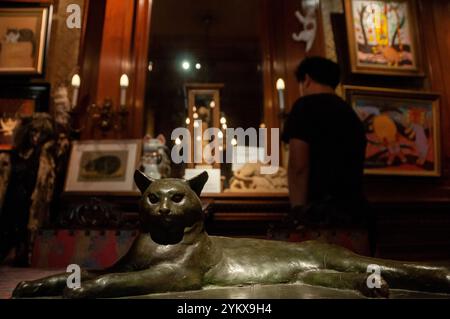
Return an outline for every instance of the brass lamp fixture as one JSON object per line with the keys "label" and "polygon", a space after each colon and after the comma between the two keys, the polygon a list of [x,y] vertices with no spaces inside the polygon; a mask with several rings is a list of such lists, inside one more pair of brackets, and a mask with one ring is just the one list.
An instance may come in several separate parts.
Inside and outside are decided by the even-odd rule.
{"label": "brass lamp fixture", "polygon": [[121,90],[120,97],[120,105],[118,111],[114,111],[112,99],[106,98],[103,103],[99,105],[95,104],[95,103],[89,106],[88,111],[89,116],[94,120],[94,126],[98,127],[101,131],[105,133],[111,130],[122,130],[126,129],[127,123],[127,118],[129,114],[126,105],[126,91],[129,85],[128,75],[123,74],[120,79],[120,86]]}
{"label": "brass lamp fixture", "polygon": [[94,120],[94,126],[98,127],[101,131],[106,133],[112,129],[118,130],[122,130],[126,128],[126,122],[129,113],[126,106],[121,105],[118,111],[114,111],[113,106],[112,99],[108,98],[104,100],[103,104],[97,105],[98,104],[93,104],[89,106],[88,111],[89,116]]}

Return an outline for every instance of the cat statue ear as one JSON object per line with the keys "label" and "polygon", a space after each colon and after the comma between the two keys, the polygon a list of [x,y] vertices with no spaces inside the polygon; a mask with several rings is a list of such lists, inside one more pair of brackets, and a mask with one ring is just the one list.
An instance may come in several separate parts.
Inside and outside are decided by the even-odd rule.
{"label": "cat statue ear", "polygon": [[198,196],[200,196],[202,190],[208,179],[208,173],[205,171],[200,174],[188,180],[187,181],[190,187],[197,195]]}
{"label": "cat statue ear", "polygon": [[139,170],[136,170],[134,174],[134,179],[135,183],[141,192],[142,193],[144,193],[154,180]]}

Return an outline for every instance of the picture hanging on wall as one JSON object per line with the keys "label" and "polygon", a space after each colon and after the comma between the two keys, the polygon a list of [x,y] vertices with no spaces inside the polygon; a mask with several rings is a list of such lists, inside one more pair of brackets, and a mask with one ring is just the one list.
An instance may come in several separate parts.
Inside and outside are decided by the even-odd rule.
{"label": "picture hanging on wall", "polygon": [[424,93],[413,91],[373,88],[350,86],[344,86],[344,93],[347,101],[351,104],[365,126],[367,144],[365,162],[365,174],[388,175],[433,176],[440,176],[441,169],[440,146],[440,124],[439,95],[434,93]]}
{"label": "picture hanging on wall", "polygon": [[37,75],[43,75],[47,44],[50,32],[50,28],[52,11],[52,6],[47,4],[12,2],[0,3],[0,74]]}
{"label": "picture hanging on wall", "polygon": [[353,73],[357,73],[404,76],[422,76],[423,72],[421,64],[421,57],[418,44],[417,14],[415,9],[416,1],[398,0],[393,1],[387,0],[345,0],[345,11],[351,68]]}

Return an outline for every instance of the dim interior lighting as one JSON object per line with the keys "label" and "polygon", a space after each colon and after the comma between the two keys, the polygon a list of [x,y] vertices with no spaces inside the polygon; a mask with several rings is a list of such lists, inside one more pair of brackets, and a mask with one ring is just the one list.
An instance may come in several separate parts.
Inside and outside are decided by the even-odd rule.
{"label": "dim interior lighting", "polygon": [[81,80],[79,75],[78,74],[74,74],[71,81],[71,85],[74,87],[79,88],[81,83]]}
{"label": "dim interior lighting", "polygon": [[196,119],[198,118],[198,113],[193,113],[193,118]]}
{"label": "dim interior lighting", "polygon": [[266,127],[265,123],[261,123],[260,126],[260,128],[266,128]]}
{"label": "dim interior lighting", "polygon": [[284,90],[285,88],[285,83],[283,79],[281,78],[279,78],[276,83],[276,86],[277,90]]}
{"label": "dim interior lighting", "polygon": [[197,128],[199,127],[199,124],[196,120],[194,123],[194,127]]}
{"label": "dim interior lighting", "polygon": [[219,139],[222,139],[223,138],[223,134],[222,131],[219,131],[217,136],[218,136]]}
{"label": "dim interior lighting", "polygon": [[188,126],[190,123],[190,119],[188,118],[186,118],[185,122]]}
{"label": "dim interior lighting", "polygon": [[225,130],[227,129],[227,125],[226,124],[222,124],[222,129]]}
{"label": "dim interior lighting", "polygon": [[149,72],[152,72],[153,68],[153,63],[154,62],[150,61],[149,60],[148,67]]}
{"label": "dim interior lighting", "polygon": [[175,141],[176,146],[177,145],[180,145],[181,144],[181,140],[178,136]]}
{"label": "dim interior lighting", "polygon": [[129,85],[129,79],[127,75],[126,74],[122,74],[120,78],[120,87],[125,88],[127,88]]}
{"label": "dim interior lighting", "polygon": [[215,101],[211,101],[210,104],[210,108],[214,108],[216,106]]}
{"label": "dim interior lighting", "polygon": [[221,117],[220,119],[220,123],[222,124],[226,124],[226,122],[227,122],[225,117]]}
{"label": "dim interior lighting", "polygon": [[201,136],[197,136],[196,139],[197,141],[201,141]]}
{"label": "dim interior lighting", "polygon": [[193,112],[196,112],[197,110],[196,106],[193,106]]}
{"label": "dim interior lighting", "polygon": [[237,144],[237,142],[236,138],[233,138],[231,141],[231,145],[234,146],[238,145]]}
{"label": "dim interior lighting", "polygon": [[201,69],[201,64],[200,63],[196,63],[195,67],[197,70]]}
{"label": "dim interior lighting", "polygon": [[190,68],[190,64],[189,62],[185,60],[185,61],[182,62],[182,68],[185,70],[189,70]]}

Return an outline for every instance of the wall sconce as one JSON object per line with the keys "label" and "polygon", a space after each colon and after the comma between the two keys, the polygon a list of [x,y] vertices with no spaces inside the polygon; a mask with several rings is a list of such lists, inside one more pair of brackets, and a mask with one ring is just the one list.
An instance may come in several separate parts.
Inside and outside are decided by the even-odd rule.
{"label": "wall sconce", "polygon": [[112,129],[123,130],[126,128],[126,121],[129,113],[125,106],[122,105],[118,111],[113,111],[113,104],[111,99],[107,98],[101,105],[93,104],[88,108],[88,114],[95,122],[94,126],[97,126],[102,132],[106,133]]}
{"label": "wall sconce", "polygon": [[112,100],[109,98],[105,99],[102,105],[92,104],[88,109],[88,114],[95,122],[94,126],[98,126],[102,132],[106,133],[112,129],[123,130],[126,128],[127,120],[129,113],[126,106],[126,92],[129,85],[129,80],[127,74],[122,74],[120,81],[120,105],[118,111],[114,111]]}
{"label": "wall sconce", "polygon": [[71,84],[73,88],[73,92],[71,104],[71,111],[77,106],[78,102],[78,98],[79,90],[81,83],[81,79],[79,75],[78,74],[74,74],[71,81]]}
{"label": "wall sconce", "polygon": [[280,118],[283,119],[286,117],[285,108],[285,101],[284,97],[285,83],[283,79],[281,78],[279,78],[276,82],[276,88],[278,92],[279,106]]}

